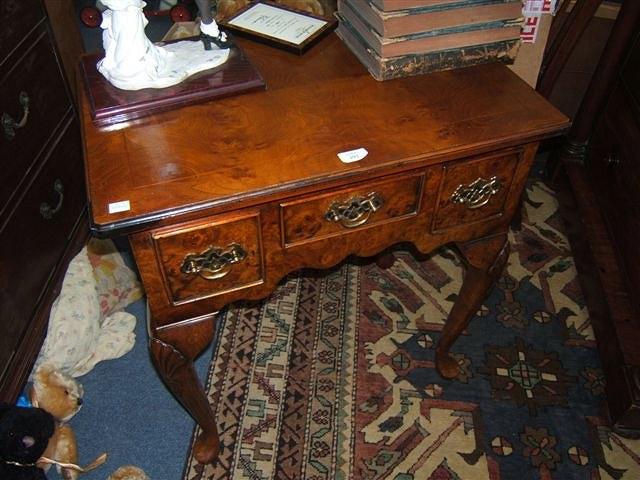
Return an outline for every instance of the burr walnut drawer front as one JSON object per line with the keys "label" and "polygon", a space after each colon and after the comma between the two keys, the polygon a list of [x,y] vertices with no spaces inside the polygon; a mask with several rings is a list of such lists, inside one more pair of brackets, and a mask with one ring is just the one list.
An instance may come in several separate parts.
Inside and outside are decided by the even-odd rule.
{"label": "burr walnut drawer front", "polygon": [[436,207],[432,230],[439,231],[450,228],[495,218],[503,214],[517,165],[522,155],[522,151],[510,151],[452,163],[444,165],[444,173]]}
{"label": "burr walnut drawer front", "polygon": [[0,80],[0,112],[2,127],[0,146],[0,155],[2,159],[3,177],[3,186],[0,190],[0,211],[12,195],[14,189],[9,187],[17,186],[45,146],[71,108],[71,103],[56,61],[54,50],[48,35],[43,35],[5,77]]}
{"label": "burr walnut drawer front", "polygon": [[284,245],[289,246],[332,236],[378,224],[395,221],[416,214],[419,210],[424,174],[420,173],[397,177],[391,180],[375,182],[335,191],[313,195],[280,204],[283,238]]}
{"label": "burr walnut drawer front", "polygon": [[169,297],[174,305],[223,294],[231,291],[250,287],[262,283],[264,269],[260,230],[260,216],[258,212],[224,217],[213,217],[192,223],[155,231],[153,237],[156,253]]}

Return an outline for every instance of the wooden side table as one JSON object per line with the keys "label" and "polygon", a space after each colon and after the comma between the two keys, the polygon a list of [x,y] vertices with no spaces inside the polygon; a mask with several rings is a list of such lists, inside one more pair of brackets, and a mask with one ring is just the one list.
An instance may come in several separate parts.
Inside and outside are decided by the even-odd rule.
{"label": "wooden side table", "polygon": [[[508,257],[508,225],[515,212],[539,141],[567,129],[568,120],[501,63],[379,83],[374,80],[333,34],[301,57],[249,42],[241,42],[242,48],[267,81],[267,90],[195,105],[108,128],[95,128],[90,119],[85,95],[82,105],[86,173],[95,235],[128,235],[148,297],[150,348],[157,369],[171,390],[204,430],[194,449],[200,462],[213,462],[219,447],[215,419],[193,368],[193,359],[212,339],[216,312],[234,300],[264,298],[285,274],[303,267],[327,268],[350,255],[373,256],[395,243],[409,241],[424,253],[446,243],[456,243],[469,263],[462,289],[446,323],[436,350],[437,368],[444,377],[454,377],[459,369],[448,350],[474,314]],[[336,154],[364,148],[368,153],[363,159],[345,164]]]}

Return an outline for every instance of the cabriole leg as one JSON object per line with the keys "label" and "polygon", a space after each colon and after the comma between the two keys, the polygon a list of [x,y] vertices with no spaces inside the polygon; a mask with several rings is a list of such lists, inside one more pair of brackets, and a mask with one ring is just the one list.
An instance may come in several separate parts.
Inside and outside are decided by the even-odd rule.
{"label": "cabriole leg", "polygon": [[468,266],[460,292],[444,326],[441,337],[436,348],[436,368],[443,377],[451,379],[456,377],[459,371],[458,363],[450,354],[450,348],[456,340],[468,325],[471,319],[480,307],[489,290],[500,275],[506,263],[509,252],[509,244],[506,234],[464,244],[458,244],[458,247],[468,263]]}
{"label": "cabriole leg", "polygon": [[202,430],[194,445],[194,456],[201,463],[211,463],[217,458],[220,446],[220,442],[213,412],[209,404],[206,394],[194,368],[193,360],[200,351],[211,341],[213,321],[209,319],[206,323],[202,322],[174,329],[163,336],[163,340],[151,335],[149,346],[152,359],[155,366],[168,388],[198,424]]}

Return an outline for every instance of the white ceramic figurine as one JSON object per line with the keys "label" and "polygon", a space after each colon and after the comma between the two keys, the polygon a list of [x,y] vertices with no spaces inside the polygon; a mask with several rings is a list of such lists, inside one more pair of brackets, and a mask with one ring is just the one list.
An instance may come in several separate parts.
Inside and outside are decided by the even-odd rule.
{"label": "white ceramic figurine", "polygon": [[[213,35],[202,35],[203,43],[192,41],[182,41],[161,46],[153,44],[147,37],[144,30],[148,22],[143,12],[145,2],[141,0],[100,0],[108,9],[103,14],[103,45],[106,57],[98,62],[97,68],[113,86],[126,90],[137,90],[147,88],[163,88],[177,84],[195,73],[221,65],[229,58],[230,43],[220,31],[208,12],[210,22],[204,22]],[[198,6],[210,6],[210,0],[198,0]],[[215,48],[210,48],[213,41]]]}

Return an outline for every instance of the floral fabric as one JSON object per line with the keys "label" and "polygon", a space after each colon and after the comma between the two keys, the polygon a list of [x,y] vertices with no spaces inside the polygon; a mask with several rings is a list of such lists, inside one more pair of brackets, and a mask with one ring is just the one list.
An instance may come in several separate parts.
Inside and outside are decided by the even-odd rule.
{"label": "floral fabric", "polygon": [[76,377],[87,374],[99,361],[121,357],[131,349],[135,341],[135,316],[121,310],[142,296],[143,292],[135,274],[126,264],[114,244],[109,240],[92,239],[70,263],[64,279],[61,291],[51,310],[47,335],[34,369],[45,363],[64,373]]}

